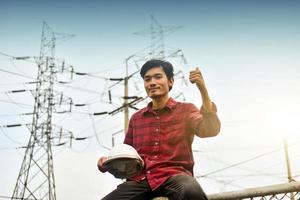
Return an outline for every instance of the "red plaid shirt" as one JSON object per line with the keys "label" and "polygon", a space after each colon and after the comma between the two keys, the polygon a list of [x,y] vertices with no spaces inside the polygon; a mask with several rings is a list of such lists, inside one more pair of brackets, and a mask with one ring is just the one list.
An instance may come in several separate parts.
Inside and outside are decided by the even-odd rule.
{"label": "red plaid shirt", "polygon": [[214,111],[206,114],[202,109],[200,110],[191,103],[176,102],[174,99],[170,98],[164,108],[158,112],[152,111],[152,103],[149,103],[148,106],[135,113],[130,119],[128,131],[125,137],[124,143],[133,146],[137,151],[144,161],[145,165],[144,169],[140,175],[130,178],[138,182],[146,178],[153,191],[166,181],[170,177],[182,173],[193,176],[193,169],[194,163],[191,145],[195,134],[201,132],[207,135],[216,135],[220,129],[220,122],[216,114],[216,108],[214,104]]}

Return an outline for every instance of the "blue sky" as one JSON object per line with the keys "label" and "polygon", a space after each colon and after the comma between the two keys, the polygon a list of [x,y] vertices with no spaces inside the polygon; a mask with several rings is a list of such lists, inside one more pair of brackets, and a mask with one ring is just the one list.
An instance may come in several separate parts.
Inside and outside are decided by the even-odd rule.
{"label": "blue sky", "polygon": [[[205,140],[195,139],[194,149],[201,151],[195,154],[195,175],[204,174],[281,147],[283,137],[287,137],[290,143],[296,143],[300,140],[298,131],[300,92],[300,63],[299,54],[300,50],[299,1],[197,1],[109,1],[0,1],[0,52],[15,56],[39,56],[41,31],[43,21],[47,22],[55,32],[73,34],[73,38],[56,47],[56,57],[65,59],[66,63],[73,65],[78,72],[97,72],[97,76],[118,77],[125,72],[124,59],[151,44],[149,38],[132,34],[150,27],[150,15],[154,16],[164,26],[184,26],[175,32],[165,37],[165,43],[168,48],[181,49],[189,64],[181,66],[174,60],[175,68],[184,72],[187,77],[188,71],[199,65],[205,77],[211,98],[216,102],[222,123],[222,131],[218,137]],[[73,148],[61,147],[56,149],[55,165],[58,199],[98,199],[114,188],[118,181],[108,174],[98,174],[95,164],[99,156],[108,153],[93,138],[89,140],[74,144]],[[286,178],[283,151],[271,155],[199,180],[207,192],[211,193],[285,182]],[[3,164],[0,168],[0,195],[11,195],[23,156],[21,150],[4,149],[21,145],[10,140],[1,132],[0,137],[0,156]],[[5,95],[4,91],[32,86],[17,83],[28,81],[27,79],[1,71],[0,100],[32,103],[31,95]],[[70,129],[78,136],[93,135],[92,121],[87,115],[72,114],[65,116],[56,116],[54,121]],[[98,102],[99,95],[57,86],[56,90],[61,90],[79,102],[97,102],[76,112],[90,112],[112,109],[116,106]],[[106,130],[116,131],[122,128],[122,114],[112,117],[104,117],[96,118],[96,131],[104,144],[109,146],[111,141],[111,132]],[[0,69],[24,74],[35,78],[36,64],[20,61],[11,61],[8,57],[0,55]],[[31,122],[31,118],[17,116],[7,117],[3,115],[29,112],[33,107],[17,106],[1,102],[1,125],[17,122]],[[82,77],[77,77],[70,86],[101,92],[105,90],[105,82],[99,79]],[[185,91],[186,100],[201,106],[200,98],[196,90],[192,85],[182,86],[179,78],[175,82],[180,90]],[[13,130],[1,129],[7,134],[22,144],[27,144],[26,128]],[[292,166],[295,175],[299,175],[299,146],[290,146]],[[144,94],[142,85],[136,90],[132,84],[130,91]],[[122,85],[113,89],[113,94],[122,95]],[[220,181],[231,181],[235,179],[234,184],[223,185]],[[118,142],[122,141],[122,135],[118,135]],[[269,172],[277,175],[260,175]],[[103,182],[107,183],[107,188],[103,188]],[[115,102],[120,104],[120,99],[116,98]],[[134,79],[139,84],[139,76]],[[134,70],[134,66],[130,66],[130,70]]]}

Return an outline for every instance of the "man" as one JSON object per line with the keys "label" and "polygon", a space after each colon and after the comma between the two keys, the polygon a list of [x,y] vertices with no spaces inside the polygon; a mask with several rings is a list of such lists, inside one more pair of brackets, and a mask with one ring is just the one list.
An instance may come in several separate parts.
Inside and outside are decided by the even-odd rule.
{"label": "man", "polygon": [[[140,73],[144,81],[144,87],[148,95],[152,101],[144,108],[138,111],[131,117],[128,130],[123,143],[133,146],[137,151],[144,161],[145,166],[141,174],[131,178],[118,186],[115,190],[102,199],[107,200],[115,200],[126,199],[147,200],[157,196],[165,196],[172,200],[188,200],[208,199],[199,184],[193,176],[193,169],[194,163],[191,145],[195,134],[200,137],[207,137],[216,136],[220,130],[220,122],[216,114],[216,106],[211,101],[201,73],[198,68],[190,72],[189,78],[191,83],[195,84],[199,90],[202,98],[202,106],[200,110],[191,103],[176,102],[174,99],[169,97],[169,93],[174,83],[174,78],[173,67],[171,63],[161,60],[149,60],[142,67]],[[98,162],[98,167],[100,171],[104,172],[103,163],[108,157],[101,157]]]}

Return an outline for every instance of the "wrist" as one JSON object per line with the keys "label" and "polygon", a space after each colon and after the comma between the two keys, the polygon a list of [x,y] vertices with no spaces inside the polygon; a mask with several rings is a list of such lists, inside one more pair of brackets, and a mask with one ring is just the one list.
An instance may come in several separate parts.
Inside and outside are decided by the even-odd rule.
{"label": "wrist", "polygon": [[202,82],[196,82],[196,84],[199,90],[202,91],[200,90],[205,90],[206,88],[205,83],[201,81]]}

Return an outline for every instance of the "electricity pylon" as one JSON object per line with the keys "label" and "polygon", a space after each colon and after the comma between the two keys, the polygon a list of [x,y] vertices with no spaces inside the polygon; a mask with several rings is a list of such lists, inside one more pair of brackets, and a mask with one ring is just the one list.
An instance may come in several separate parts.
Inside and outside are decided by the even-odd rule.
{"label": "electricity pylon", "polygon": [[55,72],[55,62],[54,57],[56,41],[55,33],[44,21],[41,40],[40,54],[36,61],[38,65],[38,69],[37,82],[35,92],[33,92],[34,100],[34,106],[32,124],[28,128],[30,132],[29,140],[22,163],[12,197],[12,199],[20,199],[25,200],[29,199],[40,200],[56,200],[55,184],[53,162],[52,144],[56,137],[54,134],[54,128],[52,124],[52,112],[55,104],[54,101],[54,96],[53,87]]}
{"label": "electricity pylon", "polygon": [[165,48],[164,39],[166,35],[171,33],[177,30],[182,28],[182,26],[162,26],[151,14],[151,23],[150,28],[137,32],[134,33],[134,34],[143,36],[150,37],[151,42],[150,45],[150,51],[148,52],[149,56],[149,59],[160,59],[164,60],[166,57],[166,53],[167,53]]}

